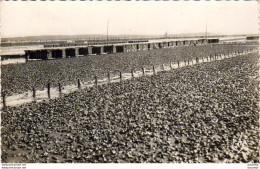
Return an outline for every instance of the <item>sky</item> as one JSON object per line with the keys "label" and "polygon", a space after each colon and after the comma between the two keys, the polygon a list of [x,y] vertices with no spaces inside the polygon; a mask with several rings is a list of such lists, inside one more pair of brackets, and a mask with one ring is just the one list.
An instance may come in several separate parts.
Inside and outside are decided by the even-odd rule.
{"label": "sky", "polygon": [[258,34],[258,1],[192,1],[130,1],[64,1],[42,1],[0,1],[1,11],[1,37],[33,36],[44,35],[71,35],[94,34],[107,34],[107,23],[109,35],[127,34],[146,35],[162,35],[166,32],[169,34],[192,33],[206,32],[206,26],[208,32],[218,34]]}

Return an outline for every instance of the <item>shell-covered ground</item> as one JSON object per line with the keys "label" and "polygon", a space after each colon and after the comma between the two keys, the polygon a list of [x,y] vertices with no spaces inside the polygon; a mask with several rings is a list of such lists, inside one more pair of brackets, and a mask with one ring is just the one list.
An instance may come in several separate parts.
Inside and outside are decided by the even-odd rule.
{"label": "shell-covered ground", "polygon": [[143,51],[124,53],[120,53],[104,55],[88,56],[77,58],[58,59],[54,60],[40,61],[34,61],[23,64],[17,64],[3,65],[1,68],[1,79],[2,91],[9,95],[31,91],[34,86],[37,91],[47,87],[47,83],[50,82],[52,87],[57,87],[59,82],[63,86],[72,84],[76,84],[77,80],[86,81],[93,80],[95,76],[102,77],[106,77],[108,72],[113,74],[121,72],[129,72],[133,69],[141,70],[142,66],[155,66],[167,63],[181,61],[197,57],[199,58],[217,54],[227,54],[232,52],[256,48],[251,45],[225,44],[211,44],[213,45],[191,46],[182,46],[171,48],[156,49],[148,51]]}
{"label": "shell-covered ground", "polygon": [[1,112],[2,120],[2,162],[21,162],[34,163],[53,162],[104,163],[108,162],[161,163],[203,163],[207,162],[222,163],[259,163],[259,111],[258,102],[259,90],[258,61],[259,57],[256,53],[243,56],[189,66],[147,77],[142,77],[118,83],[108,84],[88,89],[83,89],[46,102],[25,104],[19,107],[7,107]]}

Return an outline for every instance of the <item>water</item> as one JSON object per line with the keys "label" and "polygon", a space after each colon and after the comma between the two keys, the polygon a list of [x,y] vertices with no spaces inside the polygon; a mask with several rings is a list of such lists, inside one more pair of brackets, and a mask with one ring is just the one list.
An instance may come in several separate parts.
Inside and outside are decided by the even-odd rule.
{"label": "water", "polygon": [[0,55],[7,55],[22,54],[22,55],[26,53],[23,51],[27,50],[42,49],[45,47],[42,45],[30,45],[28,46],[17,46],[5,47],[1,47],[1,51]]}
{"label": "water", "polygon": [[3,65],[14,64],[26,63],[26,59],[22,58],[18,58],[20,59],[10,59],[1,61],[2,66]]}

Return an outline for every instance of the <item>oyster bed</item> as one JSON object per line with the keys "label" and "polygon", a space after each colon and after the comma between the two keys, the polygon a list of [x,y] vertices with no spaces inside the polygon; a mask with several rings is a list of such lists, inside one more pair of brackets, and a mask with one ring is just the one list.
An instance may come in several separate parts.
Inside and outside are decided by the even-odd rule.
{"label": "oyster bed", "polygon": [[54,60],[40,61],[34,61],[23,64],[2,65],[1,71],[2,75],[1,78],[2,91],[8,95],[10,95],[32,91],[33,86],[37,90],[42,90],[47,87],[47,83],[50,82],[52,87],[58,87],[59,82],[62,86],[76,84],[78,79],[85,81],[94,80],[94,76],[98,76],[100,78],[106,77],[108,72],[112,74],[119,74],[119,72],[130,72],[132,69],[139,70],[143,67],[163,64],[173,62],[182,61],[193,58],[199,58],[206,57],[217,54],[225,54],[246,50],[256,49],[256,46],[244,45],[240,46],[236,44],[212,44],[214,45],[190,46],[182,46],[171,48],[156,49],[147,51],[143,51],[124,53],[111,54],[105,55],[89,56],[77,58],[58,59]]}
{"label": "oyster bed", "polygon": [[121,163],[128,162],[134,163],[147,162],[152,163],[156,162],[161,163],[202,163],[206,162],[225,163],[259,163],[259,115],[258,98],[259,90],[258,61],[259,57],[256,53],[247,55],[185,67],[168,72],[162,72],[155,75],[142,77],[117,83],[107,84],[93,88],[83,89],[49,101],[25,104],[18,107],[5,107],[1,113],[2,121],[2,162],[38,163],[51,162],[72,163],[70,162],[85,163],[89,162],[98,163],[117,162]]}

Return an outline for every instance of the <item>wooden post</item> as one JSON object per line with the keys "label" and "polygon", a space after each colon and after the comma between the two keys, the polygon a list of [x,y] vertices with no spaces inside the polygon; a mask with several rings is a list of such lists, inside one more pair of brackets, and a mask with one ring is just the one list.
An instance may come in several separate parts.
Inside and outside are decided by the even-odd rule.
{"label": "wooden post", "polygon": [[163,63],[162,66],[163,71],[165,71],[165,68]]}
{"label": "wooden post", "polygon": [[61,95],[62,91],[61,84],[59,82],[58,85],[59,92]]}
{"label": "wooden post", "polygon": [[47,90],[48,98],[50,98],[50,83],[48,83],[47,86]]}
{"label": "wooden post", "polygon": [[64,49],[62,49],[62,58],[66,58],[66,50]]}
{"label": "wooden post", "polygon": [[196,63],[198,63],[198,58],[196,56]]}
{"label": "wooden post", "polygon": [[51,59],[52,57],[52,50],[47,50],[47,59]]}
{"label": "wooden post", "polygon": [[189,58],[188,60],[188,65],[190,65]]}
{"label": "wooden post", "polygon": [[33,87],[32,90],[33,94],[33,98],[36,98],[36,94],[35,87]]}
{"label": "wooden post", "polygon": [[30,58],[30,52],[29,51],[25,51],[25,56],[26,62],[28,62]]}
{"label": "wooden post", "polygon": [[78,87],[80,90],[81,86],[80,79],[78,79]]}
{"label": "wooden post", "polygon": [[75,48],[75,57],[79,57],[79,48]]}
{"label": "wooden post", "polygon": [[155,67],[154,65],[153,67],[153,74],[155,75],[156,74]]}
{"label": "wooden post", "polygon": [[3,103],[3,108],[7,107],[6,106],[6,94],[4,93],[2,93]]}
{"label": "wooden post", "polygon": [[96,76],[94,77],[95,81],[95,84],[97,87],[98,83],[98,77]]}
{"label": "wooden post", "polygon": [[122,73],[121,71],[119,75],[120,77],[120,82],[122,82]]}
{"label": "wooden post", "polygon": [[178,68],[180,66],[180,62],[178,60],[177,65],[178,63]]}
{"label": "wooden post", "polygon": [[110,73],[109,71],[107,75],[108,81],[109,84],[110,82]]}
{"label": "wooden post", "polygon": [[134,69],[132,69],[131,72],[132,78],[134,78]]}
{"label": "wooden post", "polygon": [[143,75],[145,75],[145,68],[143,66],[142,69]]}

